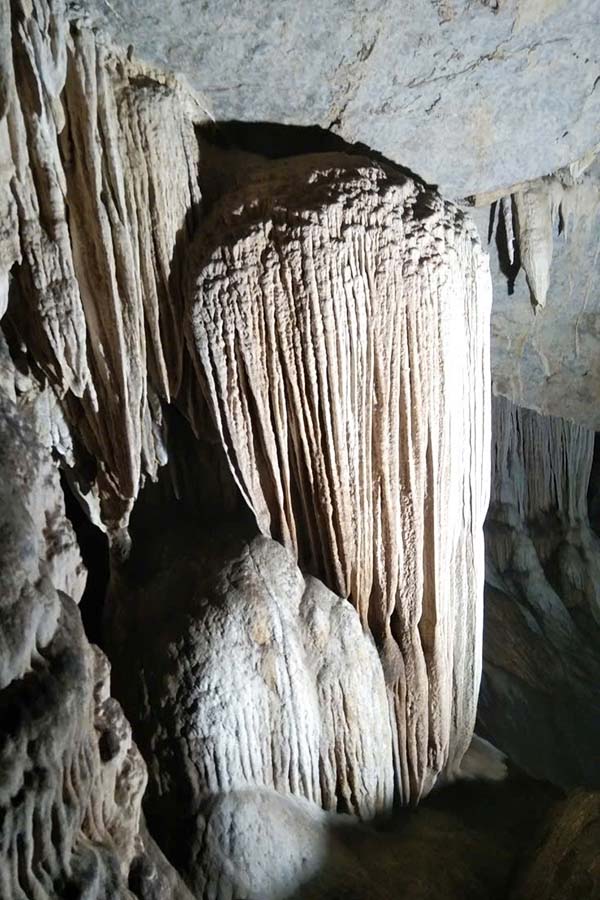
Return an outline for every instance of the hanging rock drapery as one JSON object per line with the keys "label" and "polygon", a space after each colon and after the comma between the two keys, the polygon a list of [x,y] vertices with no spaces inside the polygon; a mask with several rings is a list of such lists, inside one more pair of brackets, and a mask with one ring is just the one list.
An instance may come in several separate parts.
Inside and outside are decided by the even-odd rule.
{"label": "hanging rock drapery", "polygon": [[297,158],[265,166],[245,187],[226,196],[214,208],[193,252],[190,322],[199,376],[233,473],[263,532],[279,539],[296,553],[302,566],[354,603],[365,626],[373,632],[383,663],[396,730],[394,753],[399,793],[404,802],[415,801],[430,789],[440,771],[458,766],[472,736],[480,672],[483,570],[483,521],[488,499],[488,334],[490,287],[486,261],[475,233],[460,210],[400,171],[356,157],[332,155]]}

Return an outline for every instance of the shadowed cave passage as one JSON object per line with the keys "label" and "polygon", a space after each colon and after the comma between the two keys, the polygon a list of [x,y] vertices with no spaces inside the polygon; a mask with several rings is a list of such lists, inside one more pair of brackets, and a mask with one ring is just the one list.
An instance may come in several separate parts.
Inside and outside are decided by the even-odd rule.
{"label": "shadowed cave passage", "polygon": [[92,523],[71,489],[65,474],[61,472],[61,486],[63,491],[65,507],[65,514],[73,526],[83,561],[88,573],[85,589],[80,601],[79,607],[84,628],[89,641],[106,650],[105,638],[103,625],[104,607],[110,572],[109,547],[107,538],[100,528]]}

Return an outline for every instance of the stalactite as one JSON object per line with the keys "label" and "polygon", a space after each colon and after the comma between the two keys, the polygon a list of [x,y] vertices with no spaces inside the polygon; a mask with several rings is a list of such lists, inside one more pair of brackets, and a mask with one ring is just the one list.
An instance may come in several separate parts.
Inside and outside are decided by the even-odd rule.
{"label": "stalactite", "polygon": [[[499,201],[506,234],[508,258],[511,268],[515,261],[515,250],[518,250],[520,263],[525,273],[534,309],[545,307],[550,286],[550,277],[555,233],[561,233],[566,240],[571,220],[577,219],[593,219],[600,205],[600,191],[596,179],[590,178],[588,170],[597,158],[600,149],[597,144],[583,158],[552,174],[533,181],[515,185],[510,194],[494,193],[471,198],[476,206],[482,206]],[[493,234],[492,222],[489,241]]]}
{"label": "stalactite", "polygon": [[0,236],[0,261],[5,285],[12,263],[20,300],[10,311],[26,344],[61,399],[68,421],[89,454],[97,460],[98,470],[91,488],[100,497],[95,519],[114,533],[126,525],[143,476],[153,477],[164,459],[159,398],[170,400],[180,390],[183,362],[182,304],[179,283],[179,261],[200,200],[198,181],[198,147],[193,124],[205,114],[173,78],[138,65],[98,42],[90,31],[73,26],[69,33],[62,3],[35,2],[31,11],[15,0],[12,13],[14,72],[9,64],[3,76],[7,113],[0,127],[2,154],[7,154],[0,191],[9,227]]}
{"label": "stalactite", "polygon": [[549,285],[553,245],[552,208],[549,196],[543,187],[533,187],[523,192],[518,192],[514,196],[519,247],[521,262],[526,274],[533,304],[541,307],[545,306]]}

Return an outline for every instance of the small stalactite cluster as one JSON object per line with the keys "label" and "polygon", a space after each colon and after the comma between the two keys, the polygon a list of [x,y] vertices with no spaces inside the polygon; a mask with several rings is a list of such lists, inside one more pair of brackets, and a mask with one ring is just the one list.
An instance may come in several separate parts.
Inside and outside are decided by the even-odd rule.
{"label": "small stalactite cluster", "polygon": [[523,267],[534,310],[545,307],[550,287],[550,279],[555,233],[562,234],[567,240],[570,224],[577,219],[592,219],[600,206],[600,194],[597,179],[590,177],[588,171],[597,158],[600,148],[596,145],[586,156],[551,175],[516,186],[510,194],[480,195],[473,199],[476,206],[491,204],[490,239],[500,219],[504,230],[509,279],[514,281],[514,268]]}

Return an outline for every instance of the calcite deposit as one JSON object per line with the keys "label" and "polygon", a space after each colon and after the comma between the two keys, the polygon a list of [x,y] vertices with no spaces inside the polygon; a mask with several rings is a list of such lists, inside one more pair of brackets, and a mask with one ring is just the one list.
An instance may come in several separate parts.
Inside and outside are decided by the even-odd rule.
{"label": "calcite deposit", "polygon": [[67,27],[62,3],[37,0],[33,5],[13,3],[13,57],[7,59],[2,84],[6,111],[0,127],[3,160],[0,192],[2,215],[8,227],[0,232],[2,283],[8,288],[8,273],[15,262],[13,291],[20,296],[10,309],[17,328],[59,398],[83,453],[92,459],[92,482],[81,486],[92,516],[114,533],[126,525],[142,477],[153,476],[165,459],[160,430],[160,397],[169,400],[180,389],[183,365],[183,319],[177,260],[195,216],[200,197],[197,178],[198,150],[193,123],[204,115],[189,93],[183,92],[174,80],[134,63],[95,40],[91,32]]}
{"label": "calcite deposit", "polygon": [[[2,340],[0,355],[2,376],[0,386],[0,565],[1,579],[0,606],[0,895],[8,900],[48,900],[75,895],[108,898],[170,897],[187,900],[189,894],[142,826],[141,802],[147,779],[145,765],[131,737],[131,729],[117,701],[110,696],[110,667],[104,654],[86,640],[77,606],[86,578],[64,507],[57,468],[49,455],[46,430],[49,399],[29,376],[16,372]],[[134,894],[128,888],[131,876],[145,870],[146,880]]]}
{"label": "calcite deposit", "polygon": [[0,0],[0,900],[323,900],[490,900],[596,900],[600,895],[597,851],[600,648],[600,582],[598,410],[599,18],[592,0],[315,0],[261,4],[50,0]]}
{"label": "calcite deposit", "polygon": [[488,369],[489,277],[476,234],[457,208],[443,202],[435,193],[398,172],[354,158],[309,156],[275,164],[215,206],[194,247],[192,337],[198,356],[199,377],[234,477],[262,532],[283,541],[306,568],[355,605],[363,625],[373,633],[383,664],[395,728],[394,761],[400,796],[405,803],[429,791],[442,768],[459,764],[472,736],[480,669],[483,560],[482,527],[488,500],[489,406]]}

